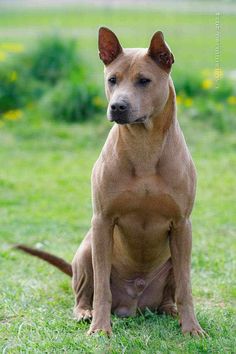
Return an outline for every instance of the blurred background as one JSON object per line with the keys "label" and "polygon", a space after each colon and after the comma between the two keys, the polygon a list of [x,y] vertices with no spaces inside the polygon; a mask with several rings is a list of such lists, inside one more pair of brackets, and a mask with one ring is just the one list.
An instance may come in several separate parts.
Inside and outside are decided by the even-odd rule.
{"label": "blurred background", "polygon": [[220,131],[230,130],[234,125],[234,116],[236,104],[235,91],[236,70],[234,66],[235,50],[234,45],[236,4],[232,1],[183,1],[179,0],[163,2],[151,0],[147,1],[78,1],[74,0],[64,1],[9,0],[0,2],[0,31],[1,35],[0,58],[1,67],[0,76],[1,83],[0,102],[1,126],[8,120],[17,120],[20,116],[29,112],[29,105],[49,118],[65,121],[76,122],[94,119],[94,114],[103,110],[106,104],[103,94],[102,66],[97,56],[97,33],[99,26],[106,25],[117,33],[123,45],[127,47],[147,47],[152,34],[157,30],[162,30],[175,55],[176,60],[173,71],[179,106],[188,108],[188,114],[191,118],[206,121]]}
{"label": "blurred background", "polygon": [[[0,281],[5,290],[0,295],[1,322],[6,324],[2,339],[3,348],[17,348],[22,351],[34,352],[36,342],[42,352],[48,352],[48,342],[53,350],[66,350],[69,342],[73,353],[73,343],[64,331],[63,323],[67,323],[72,301],[69,283],[61,280],[61,275],[46,265],[9,250],[9,244],[22,242],[56,253],[69,260],[72,256],[89,227],[91,215],[90,176],[93,165],[112,125],[106,119],[106,102],[103,86],[103,66],[98,57],[97,34],[99,26],[107,26],[115,32],[124,47],[147,47],[154,32],[161,29],[175,57],[172,73],[177,93],[178,117],[195,162],[198,173],[198,188],[193,217],[194,242],[193,255],[193,288],[204,329],[211,332],[213,341],[205,346],[203,352],[234,352],[233,337],[230,327],[233,322],[232,315],[235,292],[233,281],[235,266],[235,226],[236,124],[236,50],[235,45],[236,23],[236,1],[202,1],[108,0],[0,0],[0,245]],[[17,336],[22,317],[31,323],[33,312],[38,329],[36,333],[26,326],[21,329],[21,337]],[[195,348],[185,340],[180,346],[181,352],[202,352],[197,343]],[[127,330],[127,348],[136,348],[135,343]],[[145,342],[144,333],[139,327],[136,332],[141,342]],[[58,325],[61,341],[55,338],[54,327]],[[55,289],[60,287],[60,298],[55,298]],[[93,342],[88,343],[88,352],[92,352]],[[117,349],[126,339],[120,337]],[[99,348],[104,353],[102,343]],[[173,351],[171,344],[168,350]]]}
{"label": "blurred background", "polygon": [[97,56],[97,30],[101,24],[112,28],[118,35],[123,45],[127,47],[136,46],[147,47],[152,34],[157,30],[162,30],[176,57],[173,73],[180,106],[189,108],[188,113],[192,118],[209,122],[218,130],[223,131],[233,128],[236,103],[235,90],[236,71],[234,65],[235,51],[234,44],[236,3],[228,1],[203,2],[178,0],[169,2],[151,1],[63,1],[9,0],[0,2],[0,29],[1,37],[0,56],[1,70],[0,75],[1,83],[0,102],[1,126],[6,120],[17,119],[33,105],[49,118],[73,122],[94,119],[93,114],[102,110],[106,104],[103,94],[102,66]]}

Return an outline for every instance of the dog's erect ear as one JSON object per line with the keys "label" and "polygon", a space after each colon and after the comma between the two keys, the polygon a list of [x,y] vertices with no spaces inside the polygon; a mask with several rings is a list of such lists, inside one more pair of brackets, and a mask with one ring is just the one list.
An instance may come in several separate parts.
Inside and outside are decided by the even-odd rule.
{"label": "dog's erect ear", "polygon": [[99,56],[105,65],[109,65],[112,61],[118,57],[118,55],[122,53],[122,48],[116,36],[112,31],[105,27],[101,27],[99,30],[98,44],[99,50]]}
{"label": "dog's erect ear", "polygon": [[174,62],[174,57],[164,39],[163,33],[160,30],[153,35],[148,51],[148,55],[163,69],[167,72],[169,73],[171,69],[171,67]]}

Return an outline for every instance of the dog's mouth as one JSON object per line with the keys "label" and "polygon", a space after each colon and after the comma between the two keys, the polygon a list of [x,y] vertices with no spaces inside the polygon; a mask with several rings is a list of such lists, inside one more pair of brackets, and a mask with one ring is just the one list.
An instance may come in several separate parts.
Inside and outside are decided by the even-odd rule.
{"label": "dog's mouth", "polygon": [[135,121],[131,122],[131,124],[139,123],[143,123],[146,119],[147,117],[146,116],[142,116],[142,117],[136,119]]}
{"label": "dog's mouth", "polygon": [[140,117],[134,120],[135,121],[131,121],[124,119],[120,118],[112,120],[108,119],[111,121],[113,121],[117,123],[118,124],[122,125],[129,124],[133,124],[144,123],[144,121],[145,121],[147,117],[145,116],[141,116],[143,117]]}

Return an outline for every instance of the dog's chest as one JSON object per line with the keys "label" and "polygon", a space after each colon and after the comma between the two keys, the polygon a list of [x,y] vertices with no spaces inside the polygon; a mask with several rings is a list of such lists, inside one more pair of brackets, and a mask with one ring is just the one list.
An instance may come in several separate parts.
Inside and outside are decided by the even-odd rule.
{"label": "dog's chest", "polygon": [[136,178],[132,181],[114,198],[112,207],[116,218],[116,227],[114,235],[114,243],[115,255],[128,253],[127,257],[132,259],[139,264],[144,264],[148,265],[157,262],[157,256],[161,251],[160,262],[165,260],[169,257],[168,235],[172,221],[178,220],[180,213],[180,209],[177,204],[170,188],[165,183],[161,177],[156,175],[140,178]]}
{"label": "dog's chest", "polygon": [[174,194],[172,190],[159,175],[150,175],[152,176],[138,177],[131,178],[127,184],[118,188],[117,194],[113,199],[111,207],[116,215],[121,218],[129,215],[138,216],[142,219],[148,219],[155,215],[156,221],[158,218],[171,219],[179,218],[180,210],[176,202]]}

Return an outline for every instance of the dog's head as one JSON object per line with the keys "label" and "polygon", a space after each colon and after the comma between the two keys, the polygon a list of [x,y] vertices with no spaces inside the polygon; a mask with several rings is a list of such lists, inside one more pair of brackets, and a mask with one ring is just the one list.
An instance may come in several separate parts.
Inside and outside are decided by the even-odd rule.
{"label": "dog's head", "polygon": [[99,55],[105,66],[105,91],[109,102],[107,112],[107,116],[110,121],[114,121],[120,124],[131,124],[147,122],[150,118],[159,114],[163,109],[166,103],[169,92],[169,75],[171,67],[174,62],[174,57],[164,39],[162,32],[156,32],[152,38],[148,49],[123,49],[120,44],[115,34],[107,28],[103,27],[99,29]]}

